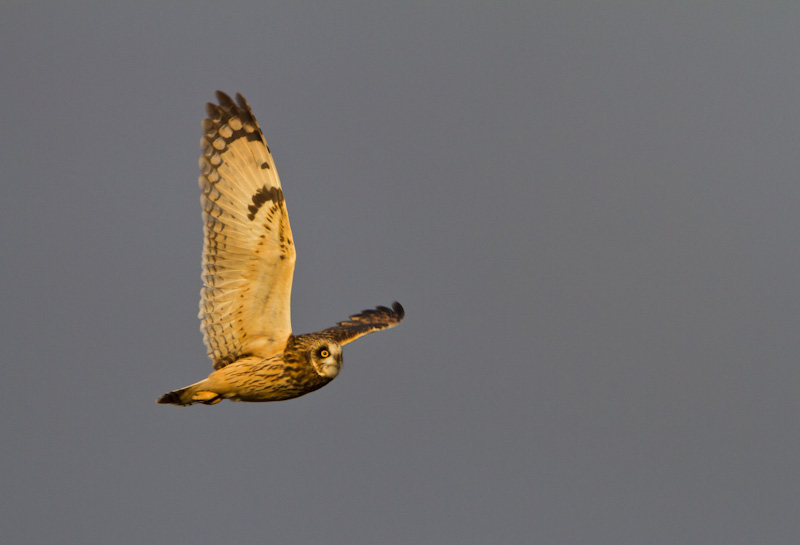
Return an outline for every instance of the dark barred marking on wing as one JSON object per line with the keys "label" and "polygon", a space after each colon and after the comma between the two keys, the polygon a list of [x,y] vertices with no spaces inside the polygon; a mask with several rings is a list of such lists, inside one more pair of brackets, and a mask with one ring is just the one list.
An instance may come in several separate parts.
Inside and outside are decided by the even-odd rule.
{"label": "dark barred marking on wing", "polygon": [[246,101],[242,95],[237,92],[236,103],[225,93],[217,90],[216,95],[220,106],[212,103],[206,103],[206,110],[209,118],[203,121],[203,130],[216,126],[219,130],[215,131],[222,139],[222,143],[216,140],[211,143],[220,151],[224,150],[227,144],[243,137],[250,141],[264,141],[263,135]]}
{"label": "dark barred marking on wing", "polygon": [[259,210],[263,205],[265,203],[269,201],[276,204],[283,202],[284,198],[281,188],[275,187],[268,187],[265,185],[252,196],[252,204],[247,207],[249,212],[247,216],[250,221],[254,220]]}

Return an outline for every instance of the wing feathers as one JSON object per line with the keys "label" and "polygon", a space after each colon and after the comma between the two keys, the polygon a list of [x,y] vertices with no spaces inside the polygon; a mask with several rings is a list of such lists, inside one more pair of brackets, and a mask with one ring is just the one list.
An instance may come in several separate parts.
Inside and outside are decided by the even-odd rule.
{"label": "wing feathers", "polygon": [[267,357],[281,348],[291,333],[290,316],[290,300],[295,252],[279,177],[263,135],[245,99],[238,94],[235,102],[224,93],[217,92],[218,105],[209,103],[206,107],[208,116],[202,123],[201,157],[199,161],[201,197],[205,237],[200,311],[201,325],[209,355],[218,369],[242,354],[260,351]]}
{"label": "wing feathers", "polygon": [[349,320],[340,322],[335,326],[321,332],[331,337],[343,345],[369,333],[393,327],[400,323],[404,317],[404,310],[400,303],[395,301],[390,308],[383,306],[379,306],[375,309],[367,309],[358,314],[350,316]]}
{"label": "wing feathers", "polygon": [[[282,351],[291,334],[290,313],[291,288],[296,255],[282,188],[272,155],[249,105],[241,94],[236,94],[235,101],[219,90],[216,94],[218,104],[206,104],[207,117],[202,122],[201,156],[199,160],[202,213],[205,237],[201,276],[203,283],[199,314],[205,344],[217,370],[245,354],[270,357]],[[344,345],[371,332],[393,327],[404,319],[404,308],[396,301],[391,308],[381,306],[364,311],[322,332]]]}

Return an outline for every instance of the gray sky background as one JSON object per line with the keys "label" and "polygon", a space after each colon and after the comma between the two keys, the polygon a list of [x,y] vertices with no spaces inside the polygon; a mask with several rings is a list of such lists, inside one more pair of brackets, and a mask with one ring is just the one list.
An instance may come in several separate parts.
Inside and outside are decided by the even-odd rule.
{"label": "gray sky background", "polygon": [[[188,4],[17,3],[0,7],[0,70],[2,178],[0,324],[3,351],[0,527],[4,543],[313,543],[790,544],[800,536],[800,367],[800,179],[800,8],[789,3],[638,5],[414,3]],[[182,408],[155,405],[160,394],[203,378],[210,370],[197,320],[202,245],[197,164],[204,106],[216,89],[245,94],[260,121],[281,173],[298,251],[292,309],[295,332],[320,330],[362,309],[399,300],[408,313],[402,326],[348,345],[342,375],[321,391],[289,402]]]}

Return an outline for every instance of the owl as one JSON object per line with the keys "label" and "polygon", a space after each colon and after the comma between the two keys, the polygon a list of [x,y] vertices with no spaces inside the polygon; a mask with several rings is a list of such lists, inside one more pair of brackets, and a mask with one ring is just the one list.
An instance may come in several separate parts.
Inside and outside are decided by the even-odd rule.
{"label": "owl", "polygon": [[290,322],[290,300],[296,254],[282,188],[271,152],[248,104],[241,94],[237,94],[235,103],[227,94],[217,91],[218,104],[207,104],[208,117],[202,121],[203,133],[199,183],[204,224],[203,279],[199,316],[205,344],[214,369],[208,377],[194,384],[162,395],[157,403],[180,405],[215,404],[224,399],[253,402],[279,401],[298,397],[321,388],[335,378],[342,368],[342,346],[362,336],[398,325],[404,317],[404,308],[395,301],[390,308],[382,306],[356,314],[332,327],[315,333],[293,335]]}

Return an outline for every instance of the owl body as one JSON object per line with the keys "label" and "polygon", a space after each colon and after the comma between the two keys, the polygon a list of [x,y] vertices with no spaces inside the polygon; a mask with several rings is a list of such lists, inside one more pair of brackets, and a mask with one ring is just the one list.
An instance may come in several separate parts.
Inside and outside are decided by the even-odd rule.
{"label": "owl body", "polygon": [[[342,364],[342,348],[338,343],[314,334],[289,337],[284,352],[270,357],[244,356],[213,372],[204,380],[185,388],[166,394],[162,403],[187,405],[197,402],[213,404],[223,399],[254,402],[280,401],[299,397],[316,390],[327,384],[338,375]],[[197,397],[198,392],[209,392],[214,394]]]}
{"label": "owl body", "polygon": [[203,130],[200,185],[204,224],[203,283],[200,306],[201,329],[215,370],[204,380],[161,396],[157,402],[176,405],[213,404],[223,400],[259,402],[292,399],[321,388],[338,375],[342,366],[342,346],[366,334],[395,326],[404,318],[404,310],[399,303],[364,311],[320,332],[294,336],[291,331],[290,300],[295,259],[295,249],[282,189],[273,158],[260,129],[244,97],[237,95],[236,102],[222,92],[216,92],[219,105],[207,104],[208,117],[202,123]]}

